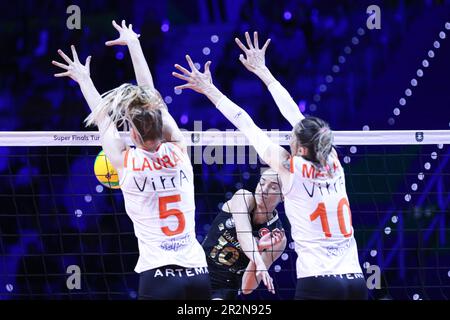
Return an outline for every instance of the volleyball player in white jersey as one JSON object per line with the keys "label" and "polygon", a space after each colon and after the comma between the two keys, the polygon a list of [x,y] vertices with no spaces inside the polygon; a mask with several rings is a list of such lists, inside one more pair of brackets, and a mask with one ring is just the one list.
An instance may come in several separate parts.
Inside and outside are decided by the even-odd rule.
{"label": "volleyball player in white jersey", "polygon": [[[139,299],[210,299],[210,284],[205,255],[200,243],[196,239],[194,217],[195,213],[193,171],[180,130],[168,112],[159,94],[154,88],[150,73],[143,79],[137,81],[147,81],[147,87],[141,87],[125,84],[101,96],[96,89],[90,77],[89,67],[90,57],[86,60],[85,66],[80,63],[74,47],[72,45],[73,61],[60,50],[58,52],[68,65],[62,64],[54,61],[53,64],[67,71],[54,75],[58,77],[68,76],[77,82],[92,112],[87,119],[87,124],[94,124],[98,126],[103,149],[118,172],[126,210],[133,223],[135,234],[138,240],[139,258],[135,271],[140,273],[139,292]],[[117,126],[126,123],[131,127],[130,134],[137,148],[129,148],[118,132]],[[164,141],[163,132],[170,135],[170,142]],[[145,60],[142,55],[138,61]],[[123,21],[122,28],[126,28]]]}
{"label": "volleyball player in white jersey", "polygon": [[275,79],[265,65],[265,53],[269,39],[260,50],[256,31],[253,44],[247,32],[246,37],[248,48],[237,41],[247,56],[240,55],[241,62],[251,71],[255,72],[265,82],[280,110],[293,127],[290,145],[291,153],[271,141],[265,132],[256,126],[248,114],[224,95],[213,85],[209,68],[211,62],[206,63],[204,74],[195,68],[189,56],[186,57],[191,70],[175,65],[183,74],[172,74],[188,83],[177,87],[181,89],[192,89],[207,96],[220,112],[246,136],[264,161],[279,174],[282,184],[282,190],[285,200],[285,210],[291,225],[292,236],[295,242],[295,249],[298,255],[296,267],[298,280],[295,299],[367,299],[367,290],[358,258],[357,248],[351,223],[351,213],[345,186],[345,175],[333,145],[333,133],[323,120],[313,117],[304,117],[288,93]]}

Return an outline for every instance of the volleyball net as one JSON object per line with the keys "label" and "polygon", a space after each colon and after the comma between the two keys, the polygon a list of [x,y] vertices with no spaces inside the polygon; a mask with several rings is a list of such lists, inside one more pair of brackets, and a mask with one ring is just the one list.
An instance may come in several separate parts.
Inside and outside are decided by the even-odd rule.
{"label": "volleyball net", "polygon": [[[126,214],[121,192],[102,185],[94,175],[94,162],[101,149],[98,132],[0,132],[0,299],[137,299],[138,275],[133,271],[138,257],[137,243],[131,221]],[[450,131],[335,131],[335,141],[341,162],[344,167],[360,261],[373,299],[450,299],[450,163]],[[186,132],[185,138],[194,168],[196,197],[196,228],[198,240],[202,242],[221,206],[239,189],[255,190],[262,169],[266,167],[258,158],[255,151],[241,133],[234,131],[210,131]],[[270,269],[276,288],[276,297],[266,291],[263,285],[246,299],[293,299],[296,281],[294,246],[290,236],[289,224],[284,214],[284,208],[281,203],[278,210],[287,232],[288,244],[285,251]],[[288,147],[291,132],[269,131],[269,135],[274,142]],[[80,275],[80,284],[71,278],[78,271]]]}

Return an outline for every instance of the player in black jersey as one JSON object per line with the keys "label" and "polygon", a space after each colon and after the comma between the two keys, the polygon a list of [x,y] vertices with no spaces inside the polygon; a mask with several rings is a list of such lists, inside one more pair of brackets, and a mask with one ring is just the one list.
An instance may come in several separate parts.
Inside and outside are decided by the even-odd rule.
{"label": "player in black jersey", "polygon": [[273,281],[268,272],[270,266],[283,252],[286,246],[286,238],[282,224],[275,208],[281,202],[282,198],[278,176],[273,170],[269,169],[263,173],[254,193],[243,189],[236,192],[230,200],[226,202],[212,224],[203,244],[207,259],[212,289],[212,298],[230,300],[236,298],[239,290],[244,294],[248,294],[258,287],[261,280],[271,293],[275,293]]}

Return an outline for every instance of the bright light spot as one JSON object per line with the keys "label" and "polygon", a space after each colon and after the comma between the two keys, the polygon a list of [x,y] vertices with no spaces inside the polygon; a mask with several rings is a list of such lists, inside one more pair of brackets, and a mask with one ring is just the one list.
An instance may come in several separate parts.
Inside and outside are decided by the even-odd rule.
{"label": "bright light spot", "polygon": [[209,47],[205,47],[202,49],[202,53],[205,55],[209,55],[211,52],[210,48]]}
{"label": "bright light spot", "polygon": [[377,255],[377,251],[375,250],[371,250],[370,254],[373,258],[374,257]]}
{"label": "bright light spot", "polygon": [[283,16],[285,20],[291,20],[292,16],[291,12],[287,11],[285,11]]}
{"label": "bright light spot", "polygon": [[200,70],[201,66],[197,61],[196,63],[194,63],[195,68],[198,70]]}
{"label": "bright light spot", "polygon": [[391,228],[390,227],[386,227],[384,230],[385,234],[389,235],[391,232]]}
{"label": "bright light spot", "polygon": [[401,98],[399,101],[399,104],[403,106],[406,104],[406,99],[405,98]]}
{"label": "bright light spot", "polygon": [[287,253],[283,253],[281,257],[282,260],[284,261],[288,260],[289,256]]}
{"label": "bright light spot", "polygon": [[447,30],[450,30],[450,22],[446,22],[445,27]]}
{"label": "bright light spot", "polygon": [[435,41],[433,45],[436,49],[440,48],[440,44],[439,41]]}
{"label": "bright light spot", "polygon": [[301,112],[304,112],[306,109],[306,101],[302,100],[300,101],[299,101],[298,105]]}
{"label": "bright light spot", "polygon": [[443,146],[443,144],[439,144],[437,145],[438,149],[443,149],[444,144]]}
{"label": "bright light spot", "polygon": [[411,81],[411,85],[413,86],[417,86],[418,83],[416,79],[412,79]]}
{"label": "bright light spot", "polygon": [[396,216],[392,216],[391,221],[393,222],[391,223],[395,223],[394,224],[398,222],[398,217]]}
{"label": "bright light spot", "polygon": [[211,38],[211,42],[216,43],[219,41],[219,36],[217,35],[212,35]]}
{"label": "bright light spot", "polygon": [[404,198],[406,202],[409,202],[411,199],[411,195],[410,194],[406,194]]}
{"label": "bright light spot", "polygon": [[12,292],[13,290],[14,289],[12,284],[6,284],[6,286],[5,287],[8,292]]}
{"label": "bright light spot", "polygon": [[441,31],[439,34],[439,36],[441,39],[445,39],[446,37],[446,36],[445,32]]}
{"label": "bright light spot", "polygon": [[424,172],[423,174],[422,172],[418,174],[418,178],[419,180],[423,180],[424,178]]}
{"label": "bright light spot", "polygon": [[406,89],[405,92],[406,97],[407,96],[411,96],[412,94],[412,93],[411,89]]}
{"label": "bright light spot", "polygon": [[364,268],[366,269],[370,267],[370,263],[368,262],[364,262],[363,265]]}
{"label": "bright light spot", "polygon": [[96,191],[97,193],[101,193],[103,190],[104,189],[102,185],[97,185],[96,187]]}
{"label": "bright light spot", "polygon": [[276,272],[280,272],[281,270],[281,266],[279,265],[275,265],[274,268],[275,273]]}
{"label": "bright light spot", "polygon": [[351,162],[351,158],[349,156],[345,156],[344,159],[344,163],[346,163],[347,164]]}
{"label": "bright light spot", "polygon": [[435,55],[433,50],[429,50],[428,52],[428,56],[431,58],[434,58]]}
{"label": "bright light spot", "polygon": [[295,241],[294,243],[293,241],[289,243],[289,248],[292,250],[296,249],[295,248]]}
{"label": "bright light spot", "polygon": [[417,71],[417,75],[418,77],[422,77],[423,75],[423,70],[422,69],[418,69]]}
{"label": "bright light spot", "polygon": [[168,104],[172,103],[173,100],[171,96],[166,96],[164,99],[164,101]]}
{"label": "bright light spot", "polygon": [[370,131],[370,127],[368,125],[364,125],[362,129],[364,130],[362,131]]}
{"label": "bright light spot", "polygon": [[89,203],[90,202],[92,201],[92,196],[89,194],[85,195],[84,198],[85,202]]}
{"label": "bright light spot", "polygon": [[431,168],[431,165],[428,161],[427,163],[425,163],[424,167],[427,171],[428,170]]}
{"label": "bright light spot", "polygon": [[434,160],[437,159],[437,153],[436,152],[432,152],[431,154],[431,158]]}
{"label": "bright light spot", "polygon": [[83,213],[82,210],[78,209],[76,211],[75,209],[75,214],[77,217],[81,217]]}
{"label": "bright light spot", "polygon": [[182,92],[182,90],[178,88],[176,88],[175,90],[174,88],[174,92],[176,95],[180,95]]}
{"label": "bright light spot", "polygon": [[350,153],[355,154],[357,151],[357,147],[356,146],[352,146],[350,149]]}
{"label": "bright light spot", "polygon": [[414,300],[419,300],[420,297],[419,294],[414,294],[413,297]]}
{"label": "bright light spot", "polygon": [[188,115],[184,114],[180,117],[180,122],[183,124],[187,124],[187,123],[189,120]]}
{"label": "bright light spot", "polygon": [[394,115],[398,116],[399,114],[400,116],[400,109],[399,108],[395,108],[393,111]]}
{"label": "bright light spot", "polygon": [[414,182],[411,186],[411,188],[413,191],[417,191],[418,187],[419,186],[415,183]]}
{"label": "bright light spot", "polygon": [[168,21],[164,21],[162,25],[161,26],[161,31],[164,32],[168,32],[170,27]]}

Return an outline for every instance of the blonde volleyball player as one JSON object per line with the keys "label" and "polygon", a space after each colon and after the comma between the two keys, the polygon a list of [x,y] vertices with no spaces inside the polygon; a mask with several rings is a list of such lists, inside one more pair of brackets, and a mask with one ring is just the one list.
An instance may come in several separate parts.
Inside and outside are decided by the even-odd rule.
{"label": "blonde volleyball player", "polygon": [[208,233],[203,243],[203,247],[207,256],[208,267],[211,281],[213,299],[230,300],[236,299],[239,289],[245,294],[250,294],[262,280],[270,292],[275,293],[273,281],[267,270],[271,265],[283,252],[286,246],[286,238],[283,227],[276,208],[282,199],[278,175],[273,170],[269,169],[262,174],[254,193],[243,189],[237,191],[230,200],[225,203],[212,223]]}
{"label": "blonde volleyball player", "polygon": [[[246,136],[264,161],[279,174],[282,185],[282,190],[285,200],[285,211],[291,225],[292,236],[295,242],[295,249],[298,256],[296,266],[298,279],[295,299],[367,299],[367,290],[358,258],[357,247],[351,222],[351,213],[345,186],[345,175],[333,145],[333,135],[328,125],[323,120],[313,117],[304,117],[286,90],[270,76],[268,69],[261,70],[271,81],[267,82],[269,89],[281,112],[293,126],[290,144],[291,153],[271,141],[267,135],[255,124],[248,114],[219,91],[213,84],[209,68],[210,62],[206,64],[203,74],[195,68],[189,56],[186,56],[191,72],[176,64],[176,68],[183,74],[173,73],[175,77],[184,80],[188,83],[177,87],[181,89],[191,89],[207,96],[220,112]],[[241,46],[247,57],[241,56],[240,60],[248,69],[265,67],[264,57],[269,41],[260,49],[256,32],[252,43],[249,33],[245,33],[248,47]]]}
{"label": "blonde volleyball player", "polygon": [[[69,77],[77,82],[92,112],[87,119],[87,124],[94,124],[98,126],[103,149],[118,172],[126,210],[133,223],[135,234],[138,240],[139,256],[135,271],[140,274],[139,299],[210,299],[210,283],[205,255],[200,244],[196,239],[194,217],[195,213],[193,171],[186,149],[182,134],[166,109],[160,95],[156,90],[125,84],[106,93],[103,97],[99,94],[90,77],[89,68],[91,57],[87,58],[85,65],[80,63],[75,49],[72,45],[72,60],[60,50],[57,51],[67,64],[54,61],[52,63],[66,71],[54,75],[58,77]],[[131,127],[130,135],[137,148],[129,148],[119,134],[117,126],[126,123]],[[171,128],[171,142],[164,142],[163,125]]]}

